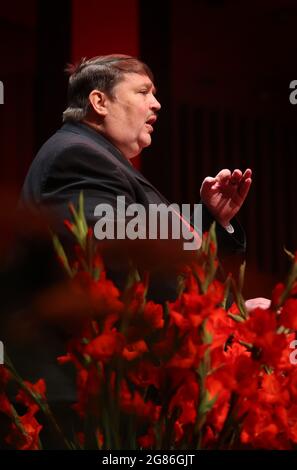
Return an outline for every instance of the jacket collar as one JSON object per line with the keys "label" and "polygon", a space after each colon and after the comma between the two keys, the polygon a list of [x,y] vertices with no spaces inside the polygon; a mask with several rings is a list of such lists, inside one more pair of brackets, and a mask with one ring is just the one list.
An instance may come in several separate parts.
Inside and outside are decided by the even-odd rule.
{"label": "jacket collar", "polygon": [[70,132],[86,136],[101,146],[102,146],[115,157],[116,157],[120,164],[124,165],[126,169],[132,176],[136,178],[141,182],[152,188],[165,202],[169,203],[163,195],[130,163],[124,156],[108,139],[98,132],[86,124],[79,122],[69,122],[64,123],[60,130]]}
{"label": "jacket collar", "polygon": [[130,167],[131,166],[127,159],[124,156],[108,139],[88,125],[81,122],[69,122],[64,123],[60,130],[74,133],[79,135],[83,135],[91,139],[110,152],[119,160],[126,166]]}

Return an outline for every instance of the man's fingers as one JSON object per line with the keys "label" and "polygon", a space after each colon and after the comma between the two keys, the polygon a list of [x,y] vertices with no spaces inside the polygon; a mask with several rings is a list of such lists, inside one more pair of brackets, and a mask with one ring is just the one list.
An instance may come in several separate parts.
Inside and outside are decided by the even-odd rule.
{"label": "man's fingers", "polygon": [[215,178],[209,176],[205,178],[202,184],[200,192],[201,196],[208,194],[211,190],[215,188],[215,183],[219,183],[220,186],[225,186],[227,190],[233,189],[232,193],[239,195],[242,200],[246,199],[252,180],[251,178],[252,174],[252,170],[248,168],[242,175],[242,170],[236,169],[232,172],[228,169],[223,169],[217,174]]}
{"label": "man's fingers", "polygon": [[231,171],[228,169],[223,169],[217,174],[215,178],[218,182],[223,183],[227,183],[231,176]]}
{"label": "man's fingers", "polygon": [[242,173],[239,169],[235,169],[232,174],[230,179],[229,184],[234,185],[238,184],[240,181],[242,177]]}
{"label": "man's fingers", "polygon": [[250,178],[248,178],[244,180],[243,179],[239,186],[238,191],[238,192],[240,196],[243,200],[245,199],[249,191],[252,181],[252,179]]}
{"label": "man's fingers", "polygon": [[212,177],[207,177],[203,180],[200,191],[200,196],[202,200],[203,203],[207,205],[213,193],[213,186],[215,185],[216,181],[216,179]]}
{"label": "man's fingers", "polygon": [[[232,172],[228,169],[223,169],[216,175],[215,180],[221,183],[226,183],[228,182],[233,185],[238,184],[243,180],[246,179],[251,178],[252,174],[252,170],[248,168],[248,170],[247,168],[243,174],[242,175],[242,171],[238,169],[236,169]],[[208,177],[204,180],[207,180],[212,177]]]}
{"label": "man's fingers", "polygon": [[252,181],[252,170],[248,168],[249,169],[246,169],[242,177],[242,179],[238,189],[238,191],[243,200],[245,199],[249,191]]}
{"label": "man's fingers", "polygon": [[211,190],[213,185],[216,183],[216,179],[212,177],[206,177],[203,181],[201,186],[201,190],[200,191],[201,195],[205,193],[210,191]]}
{"label": "man's fingers", "polygon": [[248,168],[249,169],[246,169],[242,177],[244,179],[246,179],[251,178],[252,174],[252,170]]}

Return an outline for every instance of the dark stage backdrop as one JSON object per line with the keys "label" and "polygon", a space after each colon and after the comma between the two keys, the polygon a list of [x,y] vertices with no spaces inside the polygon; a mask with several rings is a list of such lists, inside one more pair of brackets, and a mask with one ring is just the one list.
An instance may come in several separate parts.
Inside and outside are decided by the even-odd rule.
{"label": "dark stage backdrop", "polygon": [[144,151],[141,160],[142,171],[172,202],[194,202],[198,200],[201,181],[206,175],[215,175],[222,167],[239,168],[251,167],[254,173],[253,187],[240,216],[247,233],[248,249],[247,295],[269,295],[269,289],[274,281],[284,275],[287,267],[283,247],[293,250],[297,249],[296,225],[294,215],[297,143],[296,130],[297,108],[289,103],[289,83],[297,78],[295,30],[297,22],[297,6],[294,0],[187,0],[181,1],[108,0],[69,0],[46,2],[40,0],[16,1],[1,3],[0,16],[0,79],[4,84],[4,104],[0,106],[0,123],[1,187],[7,186],[19,190],[28,167],[38,147],[61,124],[61,114],[66,104],[66,78],[62,70],[67,62],[77,60],[81,57],[117,52],[138,55],[149,63],[154,72],[162,108],[152,147]]}
{"label": "dark stage backdrop", "polygon": [[215,174],[224,167],[233,169],[251,167],[254,173],[252,189],[240,214],[240,218],[246,230],[248,242],[246,291],[247,295],[269,295],[272,284],[287,271],[288,264],[283,248],[295,250],[297,246],[297,229],[295,220],[297,139],[296,126],[297,108],[289,103],[289,84],[297,75],[295,30],[297,22],[297,6],[295,1],[289,0],[257,1],[229,0],[186,0],[182,2],[175,0],[162,3],[153,35],[153,48],[148,40],[156,11],[146,2],[141,2],[142,56],[152,65],[161,84],[163,109],[161,113],[163,129],[153,147],[148,151],[150,158],[143,158],[144,171],[167,195],[169,199],[179,202],[197,202],[201,182],[205,176]]}

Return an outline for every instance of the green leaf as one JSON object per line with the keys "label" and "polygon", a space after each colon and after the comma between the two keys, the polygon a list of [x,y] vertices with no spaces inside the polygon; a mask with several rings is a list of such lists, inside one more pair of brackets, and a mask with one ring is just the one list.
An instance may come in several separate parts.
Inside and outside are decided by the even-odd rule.
{"label": "green leaf", "polygon": [[231,284],[231,274],[229,274],[225,282],[225,287],[223,300],[221,306],[222,304],[222,308],[226,309],[227,300],[229,295]]}
{"label": "green leaf", "polygon": [[216,401],[217,401],[219,394],[217,394],[211,399],[209,399],[209,392],[206,390],[202,401],[199,407],[199,411],[201,414],[205,414],[209,412],[212,408]]}
{"label": "green leaf", "polygon": [[245,319],[241,316],[230,313],[228,313],[228,316],[231,318],[235,321],[241,323],[245,321]]}
{"label": "green leaf", "polygon": [[284,247],[284,249],[283,247],[284,251],[288,256],[291,260],[295,260],[293,259],[295,258],[293,253],[288,250]]}
{"label": "green leaf", "polygon": [[241,264],[239,272],[239,282],[238,289],[241,294],[243,289],[244,283],[245,273],[246,265],[246,261],[245,261]]}
{"label": "green leaf", "polygon": [[58,256],[62,263],[65,270],[70,277],[73,277],[74,274],[69,264],[68,259],[65,252],[63,247],[59,239],[56,235],[53,235],[52,237],[54,248]]}

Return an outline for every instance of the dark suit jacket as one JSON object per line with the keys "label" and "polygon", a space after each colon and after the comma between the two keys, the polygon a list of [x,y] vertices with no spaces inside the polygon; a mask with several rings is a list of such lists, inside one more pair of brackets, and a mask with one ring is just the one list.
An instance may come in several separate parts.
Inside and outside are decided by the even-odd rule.
{"label": "dark suit jacket", "polygon": [[[118,149],[105,138],[90,127],[82,123],[72,123],[68,122],[61,127],[42,147],[31,165],[22,189],[21,200],[22,204],[33,208],[39,211],[44,210],[55,215],[55,230],[62,238],[67,236],[62,220],[69,218],[68,202],[72,201],[76,206],[81,190],[84,194],[86,220],[89,225],[94,225],[98,218],[94,216],[94,207],[100,203],[109,203],[116,208],[116,198],[120,195],[126,197],[126,204],[137,203],[141,204],[146,208],[151,204],[170,203],[138,170],[134,168]],[[167,278],[163,276],[152,276],[149,297],[157,301],[176,298],[176,278],[169,273]],[[223,228],[217,226],[217,232],[220,249],[230,253],[239,253],[244,251],[245,247],[244,233],[237,222],[233,221],[235,232],[231,237]],[[121,270],[121,266],[117,269],[113,265],[109,268],[112,277],[119,287],[122,287],[126,272]],[[61,384],[61,395],[66,399],[71,399],[71,390],[59,375],[59,380]],[[207,230],[213,219],[204,207],[203,218],[203,229]],[[54,372],[47,377],[48,382],[53,382],[58,379]],[[52,396],[55,397],[55,387],[52,386]],[[153,262],[158,265],[158,254]]]}
{"label": "dark suit jacket", "polygon": [[[147,209],[150,204],[170,203],[138,170],[134,168],[118,149],[99,133],[83,123],[69,123],[63,125],[42,147],[31,165],[24,184],[21,197],[22,201],[25,205],[36,206],[39,211],[41,206],[48,209],[58,216],[57,222],[69,217],[68,202],[72,201],[76,205],[80,191],[84,192],[86,218],[89,224],[93,225],[97,219],[94,215],[94,207],[100,203],[108,203],[115,207],[117,195],[125,196],[126,204],[139,203]],[[243,231],[237,221],[233,220],[232,222],[236,232],[231,236],[221,227],[217,226],[217,233],[221,250],[240,253],[245,250],[245,239]],[[208,230],[213,219],[204,206],[203,215],[203,230]],[[61,231],[65,230],[61,226]]]}
{"label": "dark suit jacket", "polygon": [[150,203],[169,203],[138,170],[133,167],[117,148],[101,135],[87,125],[80,123],[66,123],[41,148],[31,166],[25,181],[22,192],[22,199],[24,203],[53,207],[65,216],[69,215],[67,204],[70,199],[76,204],[80,191],[84,191],[86,219],[91,223],[97,220],[94,216],[94,207],[100,203],[108,203],[116,207],[116,196],[121,195],[125,196],[127,205],[136,202],[147,208]]}
{"label": "dark suit jacket", "polygon": [[[118,195],[125,196],[126,206],[132,203],[138,203],[148,209],[149,204],[170,204],[166,198],[136,169],[129,162],[116,147],[100,134],[85,124],[68,122],[61,127],[42,147],[31,165],[24,184],[21,198],[23,204],[32,206],[52,213],[55,217],[54,229],[67,244],[68,240],[63,220],[69,218],[68,202],[72,201],[76,206],[79,194],[83,190],[84,196],[86,218],[89,225],[93,227],[98,218],[94,216],[94,208],[100,203],[107,203],[116,208],[116,199]],[[219,252],[222,256],[241,253],[245,251],[245,238],[244,233],[237,221],[232,221],[236,232],[231,236],[224,229],[218,225],[217,232]],[[156,300],[160,301],[166,298],[173,298],[175,294],[175,283],[164,281],[157,289],[157,294],[152,282],[152,289]],[[124,260],[120,268],[111,267],[111,275],[121,288],[126,274],[122,272]],[[213,220],[205,206],[203,212],[203,231],[207,230]],[[155,266],[158,262],[157,254]],[[115,275],[113,271],[118,271]]]}

